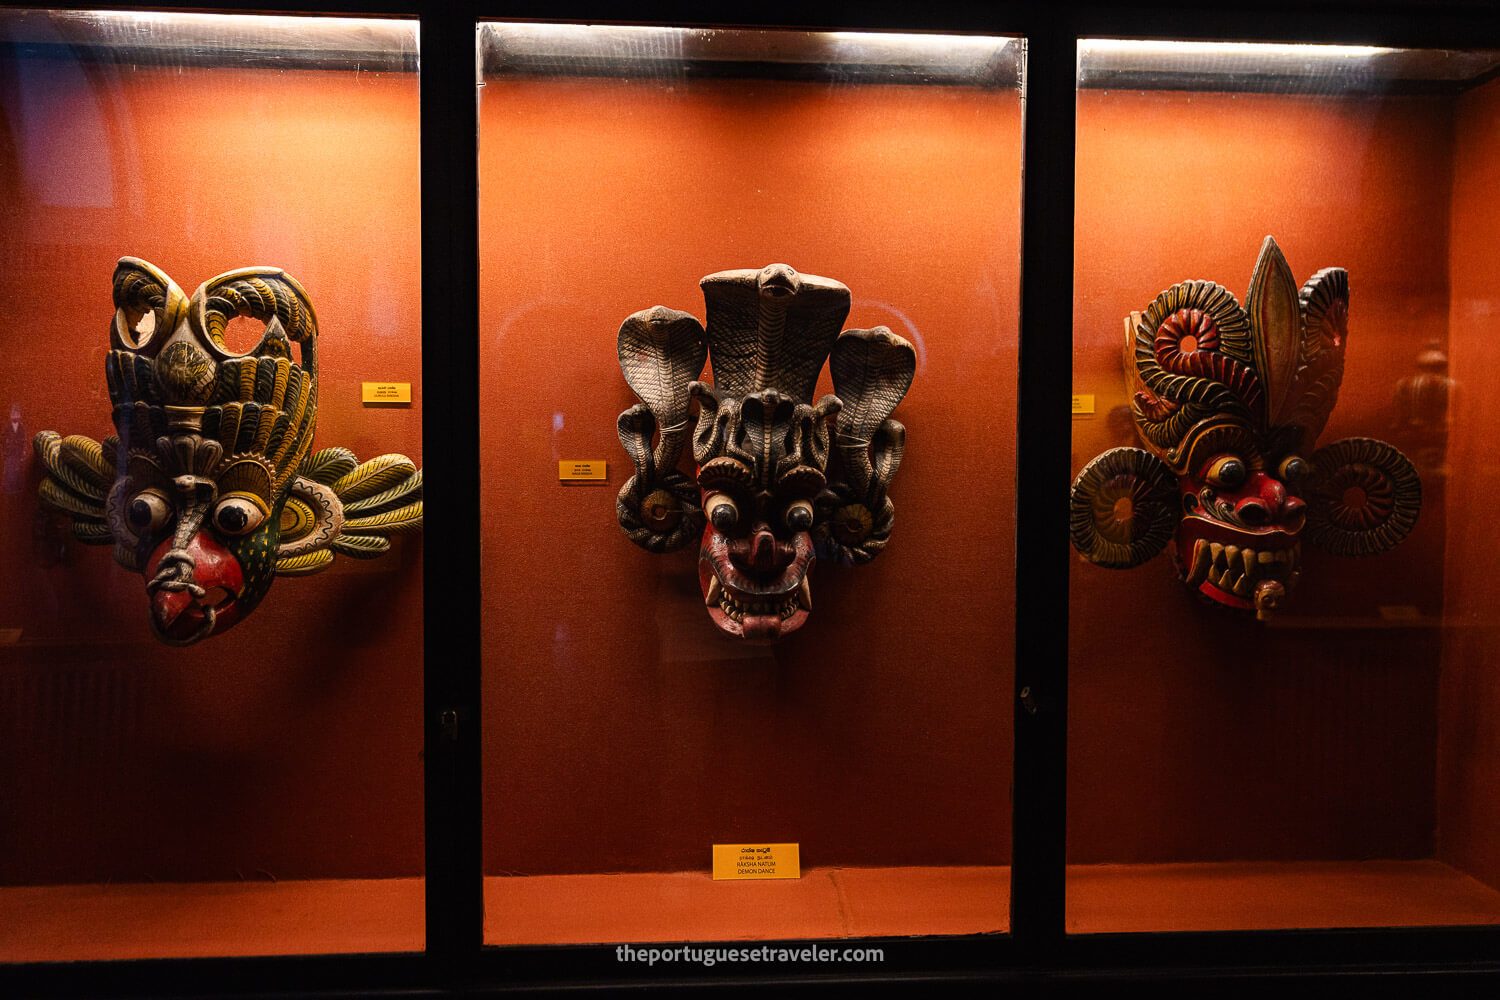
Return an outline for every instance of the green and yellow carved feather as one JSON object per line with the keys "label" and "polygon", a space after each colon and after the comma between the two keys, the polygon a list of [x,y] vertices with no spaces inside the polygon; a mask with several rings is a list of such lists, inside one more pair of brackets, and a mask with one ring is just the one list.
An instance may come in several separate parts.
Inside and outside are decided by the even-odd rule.
{"label": "green and yellow carved feather", "polygon": [[[333,563],[336,554],[363,559],[375,558],[391,550],[391,536],[421,531],[423,474],[408,457],[397,454],[382,455],[362,463],[347,448],[333,447],[306,455],[298,471],[298,480],[282,512],[282,547],[285,554],[276,561],[276,575],[303,576],[318,573]],[[73,535],[84,544],[106,545],[115,542],[105,513],[108,492],[116,477],[115,460],[119,440],[112,436],[101,443],[77,434],[65,438],[53,430],[36,434],[32,445],[46,473],[38,491],[43,507],[70,517]]]}
{"label": "green and yellow carved feather", "polygon": [[72,529],[76,538],[86,544],[110,544],[114,541],[106,519],[106,496],[115,477],[114,459],[117,442],[112,436],[102,444],[89,438],[76,435],[65,438],[53,431],[42,431],[33,438],[34,450],[46,473],[38,491],[44,508],[67,515],[72,521]]}
{"label": "green and yellow carved feather", "polygon": [[[304,546],[277,561],[277,575],[302,576],[318,573],[332,564],[335,553],[354,558],[375,558],[391,550],[390,536],[420,531],[422,524],[422,473],[408,457],[397,454],[382,455],[362,463],[346,448],[332,447],[308,455],[303,462],[283,523],[291,522],[304,511],[325,530],[317,545],[310,549]],[[320,506],[331,509],[326,494],[333,494],[338,511],[331,528]]]}

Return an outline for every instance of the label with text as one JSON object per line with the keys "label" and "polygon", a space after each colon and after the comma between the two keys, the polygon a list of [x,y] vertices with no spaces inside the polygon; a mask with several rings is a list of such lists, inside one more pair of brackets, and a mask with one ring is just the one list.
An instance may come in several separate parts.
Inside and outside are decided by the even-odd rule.
{"label": "label with text", "polygon": [[602,460],[560,460],[558,473],[560,481],[603,481],[606,477],[606,462]]}
{"label": "label with text", "polygon": [[1072,397],[1072,415],[1091,415],[1095,413],[1095,394],[1076,394]]}
{"label": "label with text", "polygon": [[800,878],[799,843],[778,843],[774,844],[712,844],[713,869],[712,876],[714,880],[757,879],[781,879]]}
{"label": "label with text", "polygon": [[362,382],[362,402],[366,404],[376,403],[391,404],[404,403],[409,404],[411,400],[411,384],[407,382]]}

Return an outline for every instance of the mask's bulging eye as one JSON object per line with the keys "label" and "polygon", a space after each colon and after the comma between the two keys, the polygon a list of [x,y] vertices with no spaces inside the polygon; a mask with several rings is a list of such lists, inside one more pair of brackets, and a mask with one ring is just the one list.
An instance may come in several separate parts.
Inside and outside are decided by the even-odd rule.
{"label": "mask's bulging eye", "polygon": [[1300,455],[1292,454],[1282,459],[1277,469],[1277,478],[1288,485],[1299,486],[1305,481],[1311,470],[1309,465]]}
{"label": "mask's bulging eye", "polygon": [[212,516],[212,521],[215,528],[225,534],[233,536],[242,535],[254,530],[262,523],[267,513],[257,498],[237,493],[225,497],[215,507]]}
{"label": "mask's bulging eye", "polygon": [[738,524],[739,514],[737,507],[733,500],[724,494],[714,494],[706,501],[705,508],[709,520],[715,529],[722,533],[729,532]]}
{"label": "mask's bulging eye", "polygon": [[1236,490],[1245,484],[1248,473],[1246,466],[1241,459],[1231,456],[1216,458],[1209,466],[1206,477],[1209,483],[1221,489]]}
{"label": "mask's bulging eye", "polygon": [[128,504],[126,510],[126,518],[132,530],[141,535],[151,533],[165,526],[173,515],[171,503],[161,492],[149,488],[136,495]]}
{"label": "mask's bulging eye", "polygon": [[808,500],[798,500],[788,506],[784,516],[785,522],[789,528],[795,531],[807,531],[812,527],[814,516],[813,506]]}

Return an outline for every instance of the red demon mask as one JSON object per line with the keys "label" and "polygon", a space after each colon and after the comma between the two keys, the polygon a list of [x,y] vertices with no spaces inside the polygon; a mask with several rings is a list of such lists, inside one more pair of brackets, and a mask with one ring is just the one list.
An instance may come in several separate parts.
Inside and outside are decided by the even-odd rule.
{"label": "red demon mask", "polygon": [[1313,543],[1338,555],[1361,556],[1387,551],[1413,528],[1421,505],[1421,483],[1407,458],[1385,442],[1352,437],[1312,450],[1336,402],[1343,372],[1349,301],[1347,272],[1340,268],[1322,269],[1298,289],[1277,244],[1267,236],[1252,276],[1244,308],[1226,288],[1209,281],[1187,281],[1166,290],[1144,311],[1126,319],[1125,363],[1136,427],[1148,449],[1114,448],[1089,462],[1072,485],[1071,525],[1072,543],[1087,560],[1108,568],[1133,568],[1169,546],[1183,582],[1218,603],[1267,617],[1298,581],[1303,531]]}

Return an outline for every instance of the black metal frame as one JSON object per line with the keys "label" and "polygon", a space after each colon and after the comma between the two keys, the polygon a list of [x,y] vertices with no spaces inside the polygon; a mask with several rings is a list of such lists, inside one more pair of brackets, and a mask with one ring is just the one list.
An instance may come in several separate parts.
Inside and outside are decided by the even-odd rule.
{"label": "black metal frame", "polygon": [[[319,11],[420,17],[424,403],[426,490],[426,830],[427,952],[418,954],[123,961],[0,966],[2,995],[429,995],[612,986],[634,990],[713,986],[728,992],[792,983],[972,985],[977,982],[1104,987],[1145,980],[1197,983],[1288,976],[1319,983],[1335,980],[1384,981],[1393,973],[1422,980],[1500,982],[1500,927],[1067,935],[1064,920],[1068,580],[1067,527],[1071,316],[1073,247],[1076,38],[1100,36],[1339,42],[1411,47],[1500,48],[1500,11],[1491,0],[1287,0],[1099,5],[1071,0],[974,6],[957,3],[819,2],[719,6],[647,0],[631,11],[637,23],[754,25],[1021,34],[1028,45],[1018,439],[1016,683],[1011,934],[995,936],[840,942],[884,946],[887,961],[874,970],[817,972],[676,965],[649,969],[616,963],[612,946],[487,947],[483,945],[480,753],[480,567],[469,526],[479,521],[478,358],[478,145],[474,97],[474,22],[483,18],[605,22],[620,19],[620,7],[606,2],[412,2],[312,0]],[[257,11],[301,11],[303,4],[256,3]],[[112,9],[161,6],[128,2],[92,5]]]}

